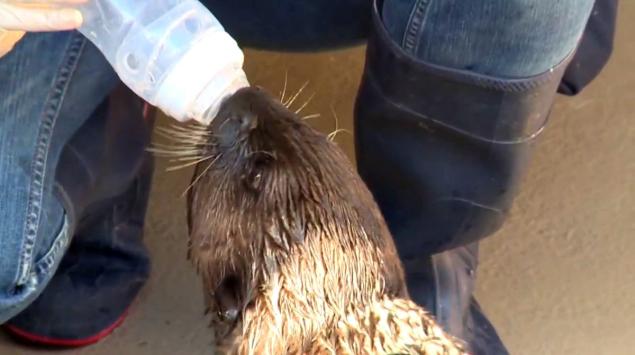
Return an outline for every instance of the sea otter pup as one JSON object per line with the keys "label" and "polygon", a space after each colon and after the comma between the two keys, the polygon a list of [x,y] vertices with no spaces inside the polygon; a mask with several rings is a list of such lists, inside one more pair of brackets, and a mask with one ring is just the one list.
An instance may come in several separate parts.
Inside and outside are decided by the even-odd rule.
{"label": "sea otter pup", "polygon": [[465,354],[462,343],[445,333],[425,311],[409,300],[403,272],[390,232],[372,196],[343,152],[323,134],[313,129],[277,98],[258,87],[249,87],[239,91],[225,101],[217,116],[209,126],[193,125],[186,129],[172,130],[184,145],[181,149],[196,166],[193,182],[188,194],[189,256],[202,278],[219,354]]}

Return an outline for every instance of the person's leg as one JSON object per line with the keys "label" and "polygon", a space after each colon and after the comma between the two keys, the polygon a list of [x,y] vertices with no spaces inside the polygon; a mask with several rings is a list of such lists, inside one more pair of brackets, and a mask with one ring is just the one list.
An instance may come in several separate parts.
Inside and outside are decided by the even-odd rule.
{"label": "person's leg", "polygon": [[117,99],[126,108],[118,113],[113,112],[113,89],[119,85],[119,79],[98,51],[77,32],[28,34],[14,50],[0,60],[0,75],[3,79],[0,92],[0,223],[3,227],[0,231],[0,323],[13,334],[29,340],[54,345],[80,345],[96,340],[120,318],[147,276],[148,260],[140,240],[149,174],[142,167],[148,128],[140,124],[140,101]]}
{"label": "person's leg", "polygon": [[[15,49],[0,60],[0,76],[2,80],[0,87],[0,188],[2,193],[0,215],[0,308],[0,321],[4,322],[21,310],[39,294],[52,276],[72,237],[73,224],[60,201],[53,194],[55,169],[64,144],[81,125],[116,82],[111,73],[102,70],[87,74],[78,82],[76,78],[77,69],[81,62],[85,45],[83,38],[68,32],[47,34],[29,35],[17,44]],[[76,98],[69,102],[69,91],[73,85]],[[65,115],[60,117],[61,109]],[[78,91],[78,83],[82,84]]]}
{"label": "person's leg", "polygon": [[580,40],[593,6],[594,0],[577,1],[573,0],[553,2],[542,0],[524,0],[510,1],[494,0],[471,2],[462,2],[450,0],[390,0],[382,3],[380,9],[383,23],[392,40],[403,49],[405,53],[425,62],[459,70],[505,78],[524,78],[544,73],[558,64],[570,54]]}
{"label": "person's leg", "polygon": [[240,46],[245,47],[274,50],[299,51],[309,51],[335,48],[361,44],[367,37],[370,21],[371,0],[314,0],[308,1],[288,0],[266,1],[240,0],[229,1],[225,0],[202,0],[223,25],[229,34],[235,38]]}
{"label": "person's leg", "polygon": [[583,32],[594,0],[571,0],[554,2],[539,0],[460,2],[448,0],[393,0],[376,2],[365,70],[355,110],[355,133],[358,169],[377,200],[392,231],[405,264],[411,295],[416,301],[430,308],[448,330],[470,342],[474,354],[497,354],[506,352],[495,331],[480,311],[472,295],[477,264],[478,242],[497,231],[504,221],[526,167],[531,146],[544,127],[561,78]]}
{"label": "person's leg", "polygon": [[[328,50],[362,44],[367,38],[370,27],[372,0],[345,0],[334,2],[330,0],[316,0],[301,2],[293,0],[285,0],[273,2],[256,2],[249,0],[224,1],[220,0],[202,0],[242,47],[276,50],[297,51]],[[580,45],[580,49],[572,60],[559,87],[559,94],[576,95],[595,78],[605,66],[612,52],[618,0],[598,0],[595,5]],[[387,11],[408,13],[412,1],[395,0]],[[398,21],[390,24],[391,31],[403,32],[407,25]],[[477,6],[475,2],[466,6]]]}

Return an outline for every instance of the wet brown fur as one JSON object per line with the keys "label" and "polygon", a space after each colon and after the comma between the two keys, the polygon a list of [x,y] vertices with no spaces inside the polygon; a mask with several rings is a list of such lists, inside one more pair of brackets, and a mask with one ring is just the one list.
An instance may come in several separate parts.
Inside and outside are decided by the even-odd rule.
{"label": "wet brown fur", "polygon": [[188,200],[188,221],[190,229],[189,256],[202,278],[219,352],[231,354],[464,354],[461,343],[443,332],[430,315],[409,300],[401,264],[390,234],[373,198],[344,153],[323,134],[310,127],[278,100],[258,87],[242,89],[227,101],[210,127],[200,151],[209,158],[197,165]]}

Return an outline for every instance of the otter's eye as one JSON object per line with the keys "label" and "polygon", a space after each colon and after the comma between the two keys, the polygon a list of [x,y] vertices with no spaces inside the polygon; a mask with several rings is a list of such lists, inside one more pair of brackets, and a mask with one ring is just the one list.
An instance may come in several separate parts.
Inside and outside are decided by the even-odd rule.
{"label": "otter's eye", "polygon": [[262,177],[262,172],[256,172],[252,179],[252,185],[257,186],[259,185]]}
{"label": "otter's eye", "polygon": [[248,186],[250,188],[256,191],[260,189],[263,178],[263,174],[273,159],[269,154],[260,153],[253,157],[253,164],[250,172],[246,178],[245,182]]}

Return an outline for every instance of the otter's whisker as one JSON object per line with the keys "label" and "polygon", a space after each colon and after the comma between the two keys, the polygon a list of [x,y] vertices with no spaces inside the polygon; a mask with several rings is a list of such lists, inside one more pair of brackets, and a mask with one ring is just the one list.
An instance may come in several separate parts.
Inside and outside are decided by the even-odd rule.
{"label": "otter's whisker", "polygon": [[187,161],[196,160],[201,158],[201,155],[195,155],[197,156],[192,156],[176,158],[170,159],[170,162]]}
{"label": "otter's whisker", "polygon": [[209,164],[196,178],[186,189],[181,195],[181,197],[185,196],[185,195],[201,178],[213,165],[222,155],[220,153],[216,158],[209,163]]}
{"label": "otter's whisker", "polygon": [[176,144],[171,144],[153,143],[152,146],[154,148],[163,149],[171,151],[185,150],[202,149],[205,147],[208,147],[212,144],[208,143],[202,144],[203,143],[198,143]]}
{"label": "otter's whisker", "polygon": [[214,155],[209,155],[211,156],[204,157],[197,160],[180,165],[175,166],[167,168],[166,171],[173,171],[188,167],[194,165],[212,158],[216,156]]}
{"label": "otter's whisker", "polygon": [[189,143],[183,142],[179,142],[177,143],[170,144],[154,143],[153,145],[154,147],[163,149],[172,150],[195,149],[201,149],[205,147],[209,147],[210,145],[209,143],[205,143],[193,142]]}
{"label": "otter's whisker", "polygon": [[338,130],[339,124],[339,119],[337,114],[332,104],[331,103],[330,108],[335,120],[335,130]]}
{"label": "otter's whisker", "polygon": [[168,150],[157,148],[147,148],[147,151],[154,154],[158,156],[169,157],[181,157],[199,155],[203,152],[197,149],[183,150]]}
{"label": "otter's whisker", "polygon": [[185,123],[175,123],[173,122],[169,124],[170,126],[187,128],[192,127],[199,129],[197,128],[207,129],[207,125],[197,121],[193,121],[191,120]]}
{"label": "otter's whisker", "polygon": [[303,91],[309,83],[309,81],[305,82],[295,95],[294,95],[285,103],[284,104],[287,108],[291,108],[289,107],[294,103],[297,98]]}
{"label": "otter's whisker", "polygon": [[147,148],[149,150],[154,152],[163,153],[180,153],[190,151],[200,151],[200,147],[193,147],[195,146],[190,147],[182,146],[183,147],[171,146],[156,146]]}
{"label": "otter's whisker", "polygon": [[203,154],[197,153],[193,153],[191,154],[176,155],[174,154],[170,155],[166,154],[158,154],[155,156],[161,157],[167,159],[169,159],[169,162],[173,162],[176,161],[177,158],[186,157],[199,158],[203,156]]}
{"label": "otter's whisker", "polygon": [[195,128],[192,126],[185,127],[181,126],[173,125],[171,125],[167,127],[157,127],[165,130],[169,130],[171,131],[184,133],[188,134],[192,134],[192,133],[204,135],[209,133],[209,130],[205,128]]}
{"label": "otter's whisker", "polygon": [[171,144],[153,143],[152,146],[154,148],[163,149],[173,151],[177,150],[198,149],[203,149],[203,148],[212,146],[212,144],[211,143],[179,144]]}
{"label": "otter's whisker", "polygon": [[205,134],[209,134],[209,130],[206,126],[202,126],[196,127],[194,125],[184,126],[186,127],[173,124],[169,126],[171,129],[179,131],[186,133],[199,133],[205,135]]}
{"label": "otter's whisker", "polygon": [[306,120],[314,118],[317,118],[321,116],[318,112],[317,114],[313,114],[301,117],[302,120]]}
{"label": "otter's whisker", "polygon": [[349,130],[345,129],[338,129],[334,131],[327,135],[327,139],[331,141],[333,141],[336,135],[341,132],[346,132],[352,135],[352,134]]}
{"label": "otter's whisker", "polygon": [[295,111],[295,114],[298,114],[308,105],[315,95],[315,93],[313,93],[309,98],[300,108]]}
{"label": "otter's whisker", "polygon": [[200,154],[202,155],[198,155],[187,157],[187,159],[185,158],[180,158],[172,157],[172,159],[169,159],[168,162],[171,163],[181,163],[185,161],[190,161],[197,160],[201,159],[204,155]]}
{"label": "otter's whisker", "polygon": [[182,157],[200,155],[205,151],[198,149],[174,149],[172,150],[160,148],[150,148],[147,150],[151,153],[153,153],[167,157],[177,158]]}
{"label": "otter's whisker", "polygon": [[170,144],[166,144],[156,143],[155,145],[162,148],[169,149],[198,149],[211,146],[211,144],[210,143],[198,142],[194,141],[190,142],[183,142],[185,141],[178,142]]}
{"label": "otter's whisker", "polygon": [[188,139],[205,140],[203,139],[210,137],[208,136],[204,136],[201,134],[196,134],[181,132],[177,132],[157,129],[157,133],[161,132],[162,133],[171,137],[182,139]]}
{"label": "otter's whisker", "polygon": [[285,72],[285,77],[284,82],[283,89],[281,93],[280,101],[283,102],[284,102],[286,92],[287,88],[288,75],[288,71],[286,69]]}
{"label": "otter's whisker", "polygon": [[206,124],[201,122],[195,121],[189,121],[188,124],[189,125],[203,127],[207,128],[209,126]]}
{"label": "otter's whisker", "polygon": [[339,129],[339,119],[335,110],[333,106],[331,105],[330,107],[332,112],[335,119],[335,130],[329,134],[327,135],[327,139],[331,141],[333,141],[336,135],[341,132],[346,132],[352,134],[351,132],[345,129]]}
{"label": "otter's whisker", "polygon": [[158,127],[157,129],[157,133],[161,132],[161,133],[169,135],[173,137],[188,138],[204,139],[205,137],[209,137],[209,135],[205,135],[198,133],[183,132],[177,131],[173,131],[162,127]]}
{"label": "otter's whisker", "polygon": [[172,141],[176,141],[178,143],[185,139],[191,140],[196,138],[193,137],[183,136],[182,135],[168,132],[160,131],[162,130],[157,130],[156,134],[162,137]]}
{"label": "otter's whisker", "polygon": [[169,124],[171,125],[158,127],[159,128],[167,130],[177,131],[185,133],[198,132],[204,133],[206,131],[202,129],[196,128],[193,126],[184,126],[173,124]]}
{"label": "otter's whisker", "polygon": [[[167,140],[166,144],[170,144],[172,146],[178,146],[182,147],[187,146],[195,147],[200,146],[208,146],[211,144],[207,140],[191,138],[187,138],[183,137],[184,138],[175,137],[167,135],[161,132],[156,132],[157,135]],[[156,144],[161,144],[160,142]]]}

